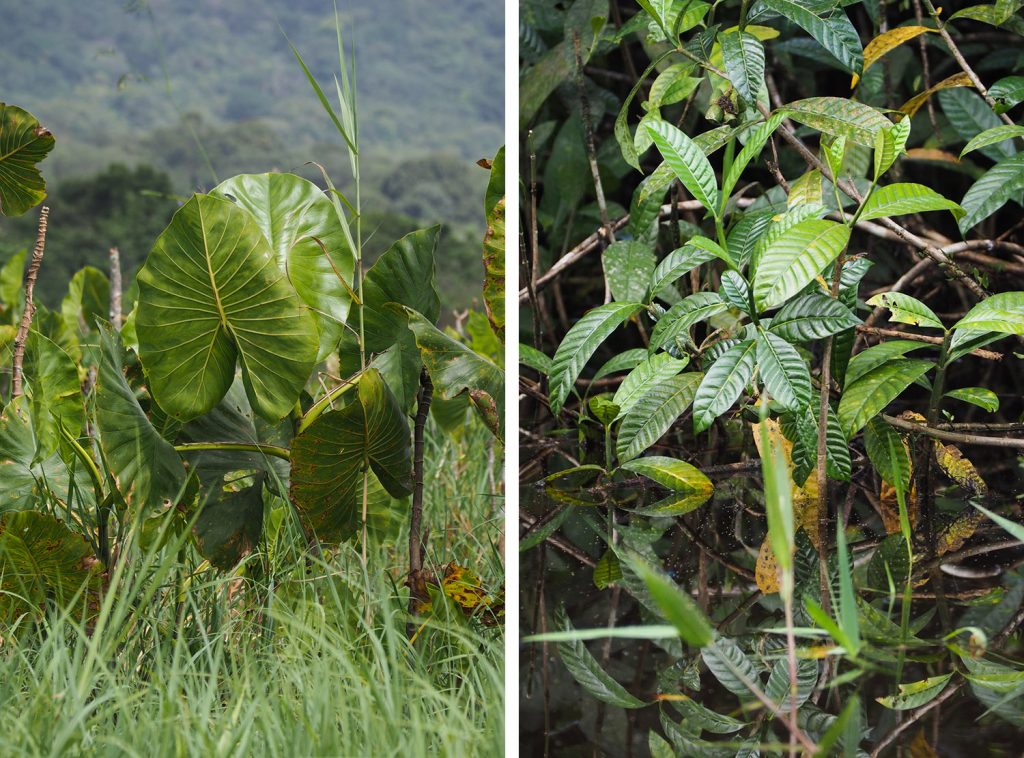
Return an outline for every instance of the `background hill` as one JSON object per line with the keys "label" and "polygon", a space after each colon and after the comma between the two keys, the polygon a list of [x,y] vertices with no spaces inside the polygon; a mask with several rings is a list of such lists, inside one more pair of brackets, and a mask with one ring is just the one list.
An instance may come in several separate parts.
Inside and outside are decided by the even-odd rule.
{"label": "background hill", "polygon": [[[333,4],[328,0],[294,0],[286,4],[269,0],[165,0],[75,3],[47,0],[31,3],[0,0],[0,14],[8,31],[0,50],[0,99],[28,109],[57,136],[57,147],[42,165],[49,184],[52,226],[42,296],[51,303],[61,295],[71,272],[88,262],[103,267],[109,246],[119,245],[129,267],[139,264],[181,198],[239,172],[292,171],[318,180],[308,161],[325,164],[336,184],[344,188],[349,178],[340,138],[318,103],[288,46],[289,39],[327,90],[338,67]],[[410,228],[439,221],[447,225],[439,275],[450,299],[463,306],[475,290],[485,174],[473,162],[492,155],[503,140],[502,5],[488,0],[388,0],[382,3],[338,3],[345,41],[355,44],[363,151],[364,208],[372,231],[371,256]],[[0,251],[6,254],[31,242],[33,217],[0,224]]]}

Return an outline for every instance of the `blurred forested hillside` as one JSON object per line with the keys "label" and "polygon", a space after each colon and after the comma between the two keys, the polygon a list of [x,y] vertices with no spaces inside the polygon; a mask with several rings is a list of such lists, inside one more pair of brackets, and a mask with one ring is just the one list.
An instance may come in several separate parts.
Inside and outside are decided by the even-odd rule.
{"label": "blurred forested hillside", "polygon": [[[46,280],[39,283],[45,300],[59,298],[70,272],[88,262],[103,267],[109,245],[120,245],[129,267],[137,265],[181,198],[239,172],[292,171],[323,183],[309,161],[323,163],[340,189],[348,185],[349,173],[340,138],[318,103],[287,43],[292,41],[328,93],[339,65],[332,0],[129,0],[98,0],[86,2],[0,0],[4,42],[0,47],[0,100],[26,108],[57,136],[57,147],[41,166],[48,181],[51,228]],[[477,289],[467,278],[477,273],[483,189],[488,175],[473,163],[493,154],[502,141],[503,99],[503,8],[491,0],[386,0],[374,4],[339,0],[338,11],[346,41],[355,45],[359,92],[365,212],[373,235],[371,253],[416,226],[443,221],[448,231],[439,262],[441,284],[461,306]],[[33,239],[33,217],[0,223],[0,260]]]}

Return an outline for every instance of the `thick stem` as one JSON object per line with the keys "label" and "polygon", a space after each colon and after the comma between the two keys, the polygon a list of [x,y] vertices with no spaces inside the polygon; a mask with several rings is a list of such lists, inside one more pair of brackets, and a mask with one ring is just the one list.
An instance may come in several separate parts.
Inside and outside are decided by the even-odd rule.
{"label": "thick stem", "polygon": [[120,331],[122,323],[122,274],[119,250],[116,246],[109,249],[110,283],[110,321],[115,330]]}
{"label": "thick stem", "polygon": [[34,288],[45,249],[45,243],[49,210],[48,206],[42,206],[40,213],[38,225],[37,239],[25,281],[25,304],[20,325],[15,338],[13,362],[12,387],[12,399],[21,396],[23,392],[23,380],[22,369],[25,348],[35,310],[35,306],[33,298]]}
{"label": "thick stem", "polygon": [[204,451],[226,451],[230,450],[256,452],[286,460],[290,460],[290,450],[283,447],[258,443],[222,442],[202,442],[198,443],[185,443],[173,446],[178,453],[184,453]]}

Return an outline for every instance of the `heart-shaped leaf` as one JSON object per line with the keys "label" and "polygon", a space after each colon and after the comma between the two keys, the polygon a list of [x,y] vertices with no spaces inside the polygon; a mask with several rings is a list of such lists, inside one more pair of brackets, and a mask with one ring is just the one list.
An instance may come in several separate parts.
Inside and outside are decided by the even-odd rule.
{"label": "heart-shaped leaf", "polygon": [[0,214],[7,216],[21,215],[46,198],[45,182],[35,164],[43,160],[56,144],[53,135],[41,125],[33,115],[18,107],[0,102]]}

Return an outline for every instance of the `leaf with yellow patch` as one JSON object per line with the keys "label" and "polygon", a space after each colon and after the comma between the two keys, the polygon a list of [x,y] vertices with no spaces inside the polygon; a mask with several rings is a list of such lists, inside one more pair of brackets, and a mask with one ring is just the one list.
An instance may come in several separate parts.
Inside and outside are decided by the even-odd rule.
{"label": "leaf with yellow patch", "polygon": [[935,446],[935,458],[939,466],[944,473],[961,487],[975,495],[983,496],[987,494],[987,485],[978,473],[973,463],[965,457],[957,447],[936,441]]}
{"label": "leaf with yellow patch", "polygon": [[961,549],[963,545],[974,533],[985,517],[981,512],[971,511],[964,514],[943,529],[938,536],[936,548],[938,556]]}
{"label": "leaf with yellow patch", "polygon": [[924,91],[916,95],[902,105],[899,109],[909,117],[912,117],[928,99],[933,94],[941,90],[959,87],[969,87],[974,85],[970,78],[966,73],[959,73],[951,76],[936,84]]}
{"label": "leaf with yellow patch", "polygon": [[[867,71],[869,67],[886,54],[900,45],[927,32],[936,32],[937,30],[922,26],[903,26],[881,33],[869,42],[864,49],[864,57],[863,72]],[[861,76],[854,72],[852,77],[851,88],[855,88]]]}
{"label": "leaf with yellow patch", "polygon": [[781,571],[769,540],[765,538],[761,545],[755,568],[755,580],[758,587],[765,595],[779,593],[781,586]]}

